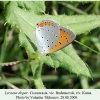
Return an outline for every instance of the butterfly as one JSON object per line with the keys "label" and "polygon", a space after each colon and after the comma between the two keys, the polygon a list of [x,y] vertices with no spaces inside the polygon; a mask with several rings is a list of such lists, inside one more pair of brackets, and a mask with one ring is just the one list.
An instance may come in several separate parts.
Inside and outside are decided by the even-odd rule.
{"label": "butterfly", "polygon": [[38,47],[41,52],[41,53],[45,54],[49,54],[59,50],[70,44],[74,40],[76,36],[74,32],[73,33],[70,29],[66,28],[63,28],[65,27],[61,26],[57,23],[51,20],[42,20],[41,22],[37,23],[35,33],[36,38],[38,45]]}

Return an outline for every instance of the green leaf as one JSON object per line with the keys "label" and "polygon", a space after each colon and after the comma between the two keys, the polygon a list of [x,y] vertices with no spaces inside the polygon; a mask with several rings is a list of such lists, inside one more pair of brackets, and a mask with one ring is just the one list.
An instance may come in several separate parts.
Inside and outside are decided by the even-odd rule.
{"label": "green leaf", "polygon": [[[12,4],[10,5],[17,4],[15,5],[19,7],[17,8],[21,8],[23,10],[32,11],[37,14],[40,14],[45,12],[45,5],[43,1],[38,2],[34,1],[29,2],[31,1],[20,1],[22,2],[16,1],[16,3],[12,2]],[[7,4],[7,3],[6,2],[6,4]]]}
{"label": "green leaf", "polygon": [[[98,15],[81,15],[71,16],[61,15],[55,16],[46,14],[44,15],[40,15],[36,13],[43,12],[44,12],[45,7],[44,5],[44,1],[43,3],[37,2],[29,2],[27,5],[26,2],[10,2],[7,6],[5,10],[6,12],[5,18],[6,18],[7,23],[11,23],[10,24],[18,29],[19,29],[19,39],[21,46],[23,46],[25,48],[29,58],[34,57],[32,58],[38,59],[36,58],[41,57],[39,60],[42,60],[42,53],[38,53],[37,42],[34,33],[36,26],[36,25],[39,21],[49,19],[49,20],[53,20],[58,23],[62,26],[67,27],[73,31],[77,35],[82,33],[91,31],[91,30],[100,26],[100,16]],[[65,47],[65,48],[54,53],[50,54],[50,56],[45,56],[46,61],[45,59],[44,63],[52,67],[62,67],[68,70],[73,73],[75,73],[79,75],[83,75],[86,76],[91,77],[89,70],[84,62],[78,56],[75,52],[75,51],[70,44],[69,46]],[[35,7],[32,7],[34,6],[30,3],[34,3],[35,5]],[[23,7],[27,9],[20,8]],[[36,10],[35,8],[36,6]]]}
{"label": "green leaf", "polygon": [[80,75],[90,76],[90,71],[88,67],[89,66],[85,66],[87,65],[79,58],[74,49],[72,46],[73,45],[70,45],[65,48],[63,48],[63,49],[56,52],[52,54],[51,53],[49,59],[52,59],[50,60],[46,60],[46,64],[50,65],[48,66],[52,66],[59,67],[60,66],[68,70],[73,73],[77,73],[75,74]]}

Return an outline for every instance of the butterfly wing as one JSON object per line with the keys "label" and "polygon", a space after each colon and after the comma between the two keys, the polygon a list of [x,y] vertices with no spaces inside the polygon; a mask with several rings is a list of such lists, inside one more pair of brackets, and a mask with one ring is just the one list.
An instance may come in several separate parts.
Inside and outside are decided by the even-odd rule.
{"label": "butterfly wing", "polygon": [[60,36],[60,29],[58,25],[58,24],[53,21],[49,20],[44,20],[40,22],[37,24],[37,25],[35,33],[38,44],[38,47],[42,53],[46,54],[48,50],[50,50],[55,44],[59,38]]}
{"label": "butterfly wing", "polygon": [[48,50],[47,54],[48,53],[51,53],[56,51],[62,48],[63,48],[68,45],[75,39],[76,35],[70,30],[61,26],[59,26],[60,28],[60,36],[56,43],[52,48],[53,49]]}

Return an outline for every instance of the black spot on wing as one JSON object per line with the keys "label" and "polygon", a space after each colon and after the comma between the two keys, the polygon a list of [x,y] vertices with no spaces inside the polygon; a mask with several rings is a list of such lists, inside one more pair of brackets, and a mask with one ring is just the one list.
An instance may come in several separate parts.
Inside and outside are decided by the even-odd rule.
{"label": "black spot on wing", "polygon": [[62,44],[60,41],[59,44]]}

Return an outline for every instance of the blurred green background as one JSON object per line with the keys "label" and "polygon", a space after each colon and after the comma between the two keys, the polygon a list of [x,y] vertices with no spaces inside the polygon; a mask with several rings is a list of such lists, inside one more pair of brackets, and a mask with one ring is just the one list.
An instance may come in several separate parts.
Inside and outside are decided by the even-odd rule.
{"label": "blurred green background", "polygon": [[[87,63],[92,71],[92,75],[93,79],[75,75],[62,68],[55,69],[51,68],[50,67],[45,65],[43,66],[42,75],[43,82],[47,89],[69,89],[94,88],[100,88],[100,55],[99,55],[80,45],[75,42],[73,42],[73,45],[77,53],[81,58],[85,62]],[[20,60],[27,59],[27,55],[24,49],[24,48],[21,47],[18,40],[18,31],[13,27],[7,24],[5,26],[4,10],[2,4],[2,2],[0,2],[0,63],[6,62],[10,62]],[[30,66],[28,63],[21,63],[21,64],[9,66],[0,67],[0,87],[1,89],[16,88],[23,88],[21,89],[30,88],[34,87],[34,83],[32,83],[32,74]],[[52,15],[58,15],[62,14],[71,15],[87,15],[92,14],[99,15],[100,13],[100,2],[78,2],[54,1],[45,1],[46,9],[45,13]],[[86,33],[82,34],[76,37],[76,41],[77,40],[91,48],[99,52],[100,52],[100,28],[98,28]],[[13,85],[15,86],[17,87],[13,87]]]}

